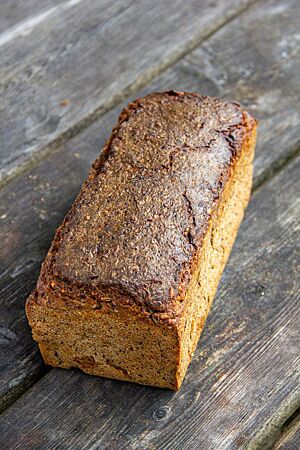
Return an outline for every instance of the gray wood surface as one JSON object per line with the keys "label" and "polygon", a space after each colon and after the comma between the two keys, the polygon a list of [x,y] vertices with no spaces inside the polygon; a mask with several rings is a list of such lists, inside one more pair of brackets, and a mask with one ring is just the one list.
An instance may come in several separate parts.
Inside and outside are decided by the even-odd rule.
{"label": "gray wood surface", "polygon": [[20,34],[3,35],[0,47],[1,75],[0,85],[1,91],[0,124],[0,180],[17,173],[23,165],[50,151],[53,145],[75,133],[130,92],[135,86],[144,84],[157,73],[180,57],[254,0],[224,0],[220,2],[189,0],[160,0],[135,2],[131,0],[68,0],[55,8],[51,13],[40,16],[43,20],[31,21],[25,32]]}
{"label": "gray wood surface", "polygon": [[261,448],[266,437],[296,409],[300,399],[299,377],[300,373],[299,340],[299,299],[300,289],[295,277],[300,265],[300,254],[298,221],[300,212],[299,189],[300,158],[291,163],[270,181],[263,184],[253,196],[203,335],[181,390],[177,393],[89,376],[74,370],[52,370],[2,414],[0,421],[3,449],[140,449],[238,449]]}
{"label": "gray wood surface", "polygon": [[298,415],[290,424],[284,431],[280,438],[279,439],[272,448],[272,450],[299,450],[300,446],[300,415]]}
{"label": "gray wood surface", "polygon": [[[253,1],[201,2],[201,14],[196,0],[175,3],[170,0],[137,3],[126,0],[6,1],[0,2],[1,120],[0,166],[2,170],[2,181],[19,172],[24,172],[0,190],[0,224],[1,230],[0,265],[0,407],[5,408],[35,382],[34,386],[5,412],[0,418],[0,449],[93,449],[241,449],[269,448],[282,425],[300,404],[299,315],[299,277],[300,263],[299,229],[300,111],[300,8],[297,0],[259,0],[224,26],[220,27]],[[31,335],[24,313],[24,301],[36,282],[40,264],[48,249],[54,230],[70,206],[91,164],[111,130],[121,105],[95,120],[129,94],[135,97],[152,91],[170,88],[200,92],[241,101],[260,121],[255,167],[255,192],[224,276],[210,316],[182,390],[176,393],[87,376],[77,371],[50,370],[47,374]],[[299,449],[299,420],[295,419],[275,445],[274,449]]]}
{"label": "gray wood surface", "polygon": [[27,30],[33,21],[35,22],[40,21],[48,17],[52,14],[57,7],[67,0],[43,0],[42,2],[39,0],[1,0],[0,5],[0,42],[6,41],[12,37]]}
{"label": "gray wood surface", "polygon": [[[0,368],[1,372],[0,395],[2,408],[8,404],[34,381],[44,370],[39,354],[31,338],[24,312],[24,301],[36,282],[40,265],[49,247],[54,231],[69,208],[89,168],[109,134],[121,107],[119,106],[72,139],[65,145],[58,148],[54,154],[0,191],[1,201],[0,219],[4,244],[0,250],[1,273],[0,278],[0,318],[2,329],[2,345],[0,353]],[[281,43],[299,32],[299,18],[295,13],[295,1],[291,0],[285,4],[284,25],[276,24],[278,32],[273,33],[273,26],[282,10],[278,10],[279,1],[265,2],[266,15],[259,20],[259,5],[254,5],[217,34],[209,39],[207,43],[153,81],[150,85],[136,95],[169,87],[192,90],[222,96],[222,89],[211,79],[219,69],[221,61],[227,76],[222,86],[227,97],[246,102],[247,106],[260,120],[257,154],[260,163],[255,165],[255,186],[259,184],[263,177],[267,177],[273,169],[292,156],[300,140],[300,80],[297,76],[299,65],[299,53],[295,54],[289,67],[289,73],[285,73],[285,66],[274,73],[265,87],[265,74],[270,74],[272,66],[280,66],[277,49]],[[233,67],[245,70],[243,59],[246,52],[247,60],[255,66],[247,80],[251,94],[250,99],[242,96],[239,88],[241,81],[237,79]],[[217,63],[214,71],[211,66],[210,73],[199,70],[199,62],[193,63],[195,56],[211,47],[210,58]],[[264,26],[264,46],[260,53],[256,45],[245,51],[245,45],[255,33],[256,27],[258,31]],[[243,27],[244,35],[233,45],[233,36]],[[225,61],[221,60],[224,51],[224,42],[228,43],[231,53],[227,52]],[[279,88],[283,84],[289,97],[281,94]],[[269,104],[262,100],[269,97]],[[290,92],[296,87],[293,97]],[[238,41],[242,51],[238,51]],[[299,122],[295,123],[296,116]]]}

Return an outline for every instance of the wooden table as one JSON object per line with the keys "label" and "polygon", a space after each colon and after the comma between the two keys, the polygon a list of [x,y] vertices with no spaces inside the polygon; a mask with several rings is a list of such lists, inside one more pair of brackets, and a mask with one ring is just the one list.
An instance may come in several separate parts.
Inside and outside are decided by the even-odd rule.
{"label": "wooden table", "polygon": [[[1,449],[136,449],[207,450],[271,448],[300,449],[299,420],[296,413],[300,402],[299,374],[299,279],[300,155],[300,0],[201,0],[157,0],[153,1],[111,0],[5,0],[0,3],[1,119],[1,162],[0,335],[1,351],[0,355]],[[260,121],[252,199],[194,358],[181,389],[178,393],[88,376],[78,371],[45,368],[33,339],[24,314],[24,301],[36,282],[40,267],[56,228],[64,217],[123,106],[131,99],[150,92],[169,88],[199,92],[239,101]]]}

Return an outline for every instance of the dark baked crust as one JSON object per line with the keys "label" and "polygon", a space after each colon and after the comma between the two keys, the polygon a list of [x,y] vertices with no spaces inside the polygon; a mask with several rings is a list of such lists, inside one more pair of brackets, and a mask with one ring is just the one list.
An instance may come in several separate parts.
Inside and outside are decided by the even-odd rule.
{"label": "dark baked crust", "polygon": [[26,312],[35,339],[38,343],[45,362],[55,367],[77,367],[90,374],[174,389],[179,389],[196,346],[250,196],[256,129],[255,121],[236,104],[198,95],[173,92],[154,94],[130,104],[121,114],[116,128],[94,165],[75,202],[58,231],[42,268],[37,288],[26,301]]}
{"label": "dark baked crust", "polygon": [[225,184],[238,157],[247,134],[256,124],[237,104],[195,94],[170,91],[151,95],[133,102],[121,113],[118,123],[100,157],[96,160],[89,176],[61,227],[57,231],[51,248],[43,265],[38,285],[38,301],[50,303],[53,298],[71,306],[90,306],[112,298],[116,301],[133,303],[149,311],[165,313],[168,318],[176,315],[184,298],[194,267],[198,263],[199,251],[213,211]]}

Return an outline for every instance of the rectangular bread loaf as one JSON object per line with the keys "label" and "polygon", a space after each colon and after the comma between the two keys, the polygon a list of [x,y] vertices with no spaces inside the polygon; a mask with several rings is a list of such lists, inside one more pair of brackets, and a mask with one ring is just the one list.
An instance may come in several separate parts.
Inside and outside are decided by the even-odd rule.
{"label": "rectangular bread loaf", "polygon": [[53,242],[42,268],[36,289],[27,300],[26,309],[29,322],[46,364],[64,368],[77,367],[90,374],[177,390],[180,386],[192,357],[211,305],[221,275],[233,244],[250,195],[256,130],[256,121],[237,104],[191,93],[170,91],[148,95],[131,103],[122,112],[110,138],[92,168],[65,220],[56,232]]}

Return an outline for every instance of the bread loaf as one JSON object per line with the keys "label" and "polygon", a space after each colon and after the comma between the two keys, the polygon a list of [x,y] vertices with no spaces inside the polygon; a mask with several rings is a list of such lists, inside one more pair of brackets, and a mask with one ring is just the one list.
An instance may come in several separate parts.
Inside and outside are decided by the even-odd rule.
{"label": "bread loaf", "polygon": [[36,289],[27,300],[26,309],[29,322],[46,364],[66,368],[77,367],[90,374],[177,390],[180,386],[192,357],[211,305],[221,275],[233,244],[250,195],[252,179],[252,164],[256,133],[256,121],[237,104],[197,94],[171,91],[152,94],[131,103],[122,112],[112,134],[92,168],[65,220],[56,232],[53,242],[42,268]]}

